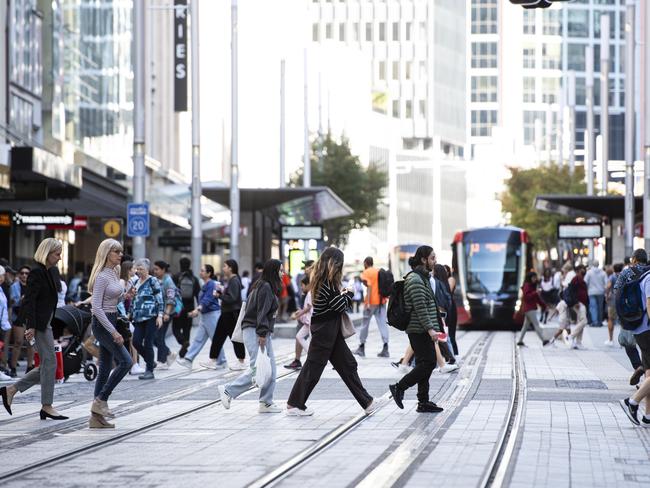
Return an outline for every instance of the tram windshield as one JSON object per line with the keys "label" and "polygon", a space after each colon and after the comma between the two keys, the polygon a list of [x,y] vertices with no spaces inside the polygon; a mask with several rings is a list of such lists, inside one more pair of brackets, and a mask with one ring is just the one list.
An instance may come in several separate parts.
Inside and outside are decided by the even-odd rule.
{"label": "tram windshield", "polygon": [[518,277],[518,269],[521,259],[521,244],[519,233],[510,231],[491,229],[472,232],[465,232],[463,238],[465,265],[467,276],[467,291],[475,293],[517,293],[519,288]]}

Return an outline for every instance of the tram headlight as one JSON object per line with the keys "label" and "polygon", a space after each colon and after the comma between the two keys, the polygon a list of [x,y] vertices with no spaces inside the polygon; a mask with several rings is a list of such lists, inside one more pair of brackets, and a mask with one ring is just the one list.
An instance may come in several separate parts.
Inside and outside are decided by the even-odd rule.
{"label": "tram headlight", "polygon": [[465,310],[469,311],[470,309],[470,304],[468,300],[464,298],[463,303]]}

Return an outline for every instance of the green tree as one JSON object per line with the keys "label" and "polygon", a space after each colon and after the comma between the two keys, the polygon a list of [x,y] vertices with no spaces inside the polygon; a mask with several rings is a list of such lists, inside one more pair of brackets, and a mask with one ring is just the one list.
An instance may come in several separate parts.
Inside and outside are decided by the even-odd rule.
{"label": "green tree", "polygon": [[[326,186],[332,189],[354,212],[349,216],[330,220],[323,222],[324,230],[329,242],[334,245],[340,246],[345,243],[351,230],[365,228],[377,222],[380,217],[380,206],[388,181],[387,173],[379,169],[375,164],[371,163],[367,168],[362,165],[358,157],[352,154],[349,146],[349,142],[344,136],[338,143],[329,133],[321,140],[317,140],[312,143],[310,164],[311,170],[311,182],[313,186]],[[303,182],[303,169],[301,168],[291,176],[292,185],[301,186]],[[318,157],[322,150],[322,159]]]}
{"label": "green tree", "polygon": [[508,215],[511,224],[526,229],[537,248],[549,250],[557,244],[557,222],[566,221],[566,217],[536,210],[534,206],[536,196],[546,194],[586,194],[585,174],[583,167],[577,167],[572,176],[567,166],[561,167],[553,165],[530,169],[510,168],[511,176],[506,182],[506,191],[500,195],[503,212]]}

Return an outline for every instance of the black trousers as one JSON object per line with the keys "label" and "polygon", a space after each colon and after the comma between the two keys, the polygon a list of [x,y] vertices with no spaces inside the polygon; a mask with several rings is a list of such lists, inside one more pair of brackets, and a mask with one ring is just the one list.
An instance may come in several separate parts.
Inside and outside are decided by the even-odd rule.
{"label": "black trousers", "polygon": [[[236,325],[237,319],[239,314],[239,310],[235,311],[229,312],[222,312],[218,320],[216,329],[211,342],[209,357],[213,360],[217,358],[224,344],[227,337],[231,337]],[[243,343],[233,342],[233,347],[237,358],[243,360],[245,357],[245,347]]]}
{"label": "black trousers", "polygon": [[194,301],[189,302],[184,300],[183,303],[183,309],[179,315],[180,316],[174,318],[172,324],[172,331],[175,338],[181,347],[185,344],[186,348],[189,344],[191,328],[192,328],[192,318],[188,317],[188,313],[194,310]]}
{"label": "black trousers", "polygon": [[370,405],[373,399],[362,384],[357,371],[357,363],[341,334],[341,317],[333,319],[311,322],[311,332],[312,336],[306,360],[294,385],[287,401],[288,405],[302,409],[306,409],[306,403],[312,391],[319,381],[323,371],[329,360],[335,369],[361,407],[365,409]]}
{"label": "black trousers", "polygon": [[434,344],[428,333],[423,333],[413,334],[409,333],[408,337],[415,356],[415,367],[398,382],[397,386],[400,390],[404,391],[417,384],[418,388],[417,398],[419,402],[425,402],[429,401],[429,379],[436,365],[436,354]]}
{"label": "black trousers", "polygon": [[446,323],[450,340],[452,347],[454,355],[458,355],[458,349],[456,341],[456,334],[458,317],[457,313],[457,309],[455,304],[453,300],[449,311],[448,312]]}

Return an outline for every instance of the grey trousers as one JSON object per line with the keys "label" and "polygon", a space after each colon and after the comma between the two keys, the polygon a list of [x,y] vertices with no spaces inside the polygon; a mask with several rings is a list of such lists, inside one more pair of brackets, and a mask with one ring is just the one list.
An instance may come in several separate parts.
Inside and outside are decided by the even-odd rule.
{"label": "grey trousers", "polygon": [[524,321],[519,337],[518,342],[523,342],[529,324],[532,324],[537,335],[543,342],[544,338],[543,333],[537,316],[538,312],[537,309],[525,313],[525,317]]}
{"label": "grey trousers", "polygon": [[23,392],[35,385],[41,384],[41,401],[42,405],[52,405],[53,401],[56,369],[56,359],[54,349],[54,341],[52,329],[49,324],[44,332],[36,330],[35,337],[35,346],[40,358],[40,365],[32,370],[28,373],[14,385],[18,391]]}

